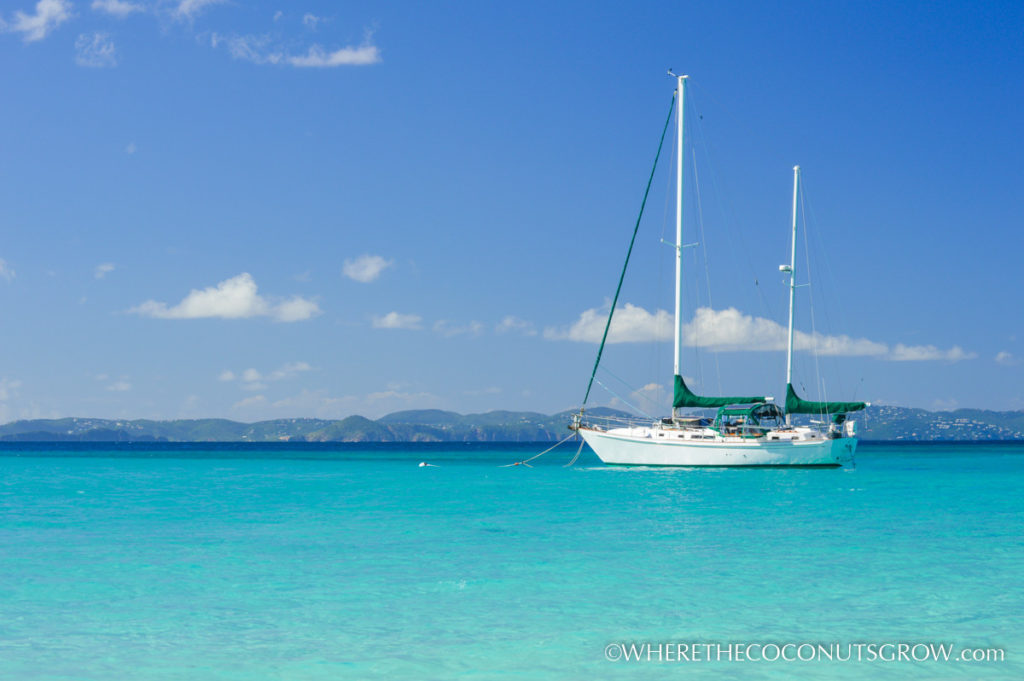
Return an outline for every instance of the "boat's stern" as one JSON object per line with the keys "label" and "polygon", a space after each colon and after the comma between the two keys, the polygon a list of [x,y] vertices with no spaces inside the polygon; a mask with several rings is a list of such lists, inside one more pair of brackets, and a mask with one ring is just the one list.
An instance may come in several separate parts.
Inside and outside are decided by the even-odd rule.
{"label": "boat's stern", "polygon": [[846,436],[832,440],[832,451],[837,463],[843,467],[852,466],[854,462],[856,449],[858,441],[855,436]]}

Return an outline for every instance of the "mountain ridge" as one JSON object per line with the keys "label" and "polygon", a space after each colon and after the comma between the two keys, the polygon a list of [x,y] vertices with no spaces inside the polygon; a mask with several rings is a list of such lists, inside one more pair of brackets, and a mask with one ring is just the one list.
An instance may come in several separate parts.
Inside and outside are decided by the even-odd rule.
{"label": "mountain ridge", "polygon": [[[218,418],[161,420],[139,419],[105,419],[76,417],[14,421],[0,426],[0,442],[77,441],[106,442],[484,442],[556,441],[565,437],[573,409],[548,415],[537,412],[496,410],[482,413],[466,414],[435,409],[395,411],[376,420],[357,415],[339,419],[298,418],[276,419],[247,423]],[[866,440],[942,441],[947,440],[988,441],[1024,439],[1024,411],[996,411],[966,408],[942,412],[882,405],[870,407],[857,416],[860,437]],[[588,409],[589,414],[597,416],[633,416],[627,412],[604,407]]]}

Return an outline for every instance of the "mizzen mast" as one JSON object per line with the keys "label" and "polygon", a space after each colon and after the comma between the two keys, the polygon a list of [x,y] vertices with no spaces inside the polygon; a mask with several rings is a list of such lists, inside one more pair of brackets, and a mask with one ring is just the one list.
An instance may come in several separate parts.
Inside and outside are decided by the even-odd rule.
{"label": "mizzen mast", "polygon": [[[798,165],[793,167],[794,175],[792,214],[792,235],[790,264],[780,266],[780,271],[788,272],[790,277],[789,284],[789,312],[786,380],[787,386],[792,385],[792,364],[794,344],[794,324],[795,280],[795,257],[797,234],[797,217],[800,168]],[[786,418],[787,425],[791,425],[791,416],[787,411]]]}

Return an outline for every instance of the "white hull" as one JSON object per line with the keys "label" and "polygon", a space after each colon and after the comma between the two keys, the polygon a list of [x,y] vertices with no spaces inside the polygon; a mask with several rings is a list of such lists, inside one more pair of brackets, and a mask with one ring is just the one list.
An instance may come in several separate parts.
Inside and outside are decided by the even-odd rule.
{"label": "white hull", "polygon": [[647,437],[595,430],[581,426],[578,432],[604,463],[615,465],[695,467],[778,466],[842,466],[852,463],[857,442],[854,437],[770,441],[735,438],[720,438],[713,441],[699,441],[675,442]]}

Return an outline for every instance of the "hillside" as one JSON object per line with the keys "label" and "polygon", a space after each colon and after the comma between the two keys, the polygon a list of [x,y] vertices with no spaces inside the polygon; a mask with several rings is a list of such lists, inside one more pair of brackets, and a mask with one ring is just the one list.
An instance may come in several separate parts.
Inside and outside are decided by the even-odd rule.
{"label": "hillside", "polygon": [[[183,442],[461,442],[476,441],[499,442],[555,441],[565,436],[572,411],[549,415],[532,412],[496,411],[466,415],[439,410],[411,410],[392,413],[375,420],[356,415],[339,420],[311,419],[278,419],[248,424],[222,419],[168,420],[116,420],[85,418],[42,419],[17,421],[0,426],[0,441]],[[867,440],[937,441],[944,440],[992,441],[1024,439],[1024,411],[1001,412],[967,409],[945,412],[877,405],[856,416],[861,438]],[[589,414],[629,416],[626,412],[600,407],[589,410]]]}

